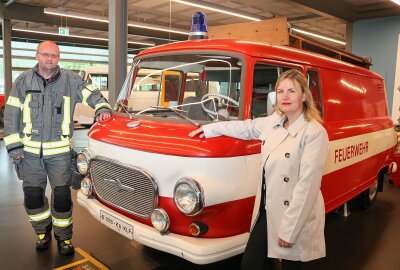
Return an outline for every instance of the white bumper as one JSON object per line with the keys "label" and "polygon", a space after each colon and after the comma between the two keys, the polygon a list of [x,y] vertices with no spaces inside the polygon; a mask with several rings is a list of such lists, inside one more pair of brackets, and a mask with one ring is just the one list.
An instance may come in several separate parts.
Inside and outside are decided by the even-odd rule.
{"label": "white bumper", "polygon": [[176,255],[196,264],[206,264],[218,261],[240,254],[244,251],[249,236],[249,232],[239,235],[230,237],[214,239],[204,238],[197,238],[179,235],[172,233],[166,235],[162,235],[154,228],[128,218],[106,207],[94,199],[89,199],[79,191],[77,195],[77,200],[80,205],[88,210],[94,217],[100,221],[100,209],[133,226],[133,239],[138,242],[146,246],[153,248]]}

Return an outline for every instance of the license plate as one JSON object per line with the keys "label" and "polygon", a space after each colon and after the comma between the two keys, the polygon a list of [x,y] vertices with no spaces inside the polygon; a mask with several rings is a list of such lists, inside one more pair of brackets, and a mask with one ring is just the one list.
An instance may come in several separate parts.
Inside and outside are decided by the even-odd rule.
{"label": "license plate", "polygon": [[100,210],[100,219],[101,223],[112,229],[117,232],[130,239],[131,240],[133,240],[133,226],[104,211]]}

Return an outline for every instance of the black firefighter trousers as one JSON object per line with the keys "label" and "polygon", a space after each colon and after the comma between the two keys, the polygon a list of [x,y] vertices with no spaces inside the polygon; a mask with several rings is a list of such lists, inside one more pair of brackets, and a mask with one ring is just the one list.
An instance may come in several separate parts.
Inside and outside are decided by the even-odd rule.
{"label": "black firefighter trousers", "polygon": [[[50,233],[53,227],[56,240],[67,240],[72,238],[72,204],[70,187],[71,169],[71,157],[70,152],[49,157],[41,157],[25,152],[24,157],[20,163],[16,165],[16,169],[19,179],[23,180],[24,201],[24,205],[30,221],[37,235],[45,233]],[[45,192],[47,183],[48,178],[51,188],[51,208],[49,208],[48,198],[45,196]]]}

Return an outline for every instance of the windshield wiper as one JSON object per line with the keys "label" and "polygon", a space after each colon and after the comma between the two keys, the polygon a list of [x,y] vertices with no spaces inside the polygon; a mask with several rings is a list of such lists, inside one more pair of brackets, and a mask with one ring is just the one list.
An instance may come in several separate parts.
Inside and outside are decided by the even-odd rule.
{"label": "windshield wiper", "polygon": [[186,112],[186,111],[179,109],[171,107],[157,106],[151,106],[151,108],[159,110],[171,111],[175,113],[177,115],[183,119],[185,119],[196,126],[199,127],[201,126],[200,123],[197,122],[182,114],[181,112]]}

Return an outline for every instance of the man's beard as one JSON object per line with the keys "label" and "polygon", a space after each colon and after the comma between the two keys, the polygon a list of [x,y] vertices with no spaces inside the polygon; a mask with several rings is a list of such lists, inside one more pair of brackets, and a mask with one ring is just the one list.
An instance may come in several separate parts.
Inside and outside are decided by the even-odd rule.
{"label": "man's beard", "polygon": [[55,71],[56,67],[54,66],[48,67],[45,65],[44,64],[44,68],[43,68],[46,73],[53,73]]}

